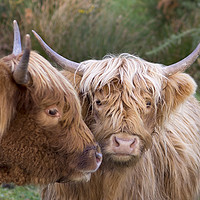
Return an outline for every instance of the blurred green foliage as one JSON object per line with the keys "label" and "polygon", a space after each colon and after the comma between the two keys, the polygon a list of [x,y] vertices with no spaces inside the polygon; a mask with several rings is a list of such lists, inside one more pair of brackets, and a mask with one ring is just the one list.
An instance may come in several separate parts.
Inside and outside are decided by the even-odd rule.
{"label": "blurred green foliage", "polygon": [[0,188],[0,200],[38,200],[40,199],[39,194],[39,189],[37,187],[33,186],[29,186],[21,187],[17,186],[13,189]]}
{"label": "blurred green foliage", "polygon": [[[110,53],[117,54],[124,52],[135,54],[149,61],[161,63],[167,65],[178,61],[188,55],[197,45],[200,41],[200,0],[122,0],[56,0],[1,0],[0,7],[0,40],[0,54],[6,54],[12,49],[12,23],[13,19],[17,20],[21,30],[22,36],[29,32],[32,37],[32,48],[38,50],[42,55],[46,57],[40,46],[31,33],[32,28],[39,33],[49,45],[59,53],[69,58],[78,62],[92,58],[100,59],[105,55]],[[195,79],[200,84],[200,59],[188,71]]]}

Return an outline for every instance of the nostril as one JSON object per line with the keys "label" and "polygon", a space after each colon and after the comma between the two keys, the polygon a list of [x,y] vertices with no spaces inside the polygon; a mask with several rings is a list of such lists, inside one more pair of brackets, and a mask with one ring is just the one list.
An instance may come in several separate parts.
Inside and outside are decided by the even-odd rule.
{"label": "nostril", "polygon": [[99,163],[102,161],[102,154],[97,152],[95,154],[96,158],[96,162]]}
{"label": "nostril", "polygon": [[118,154],[123,154],[127,155],[128,154],[132,155],[137,152],[139,151],[140,145],[140,138],[137,136],[135,135],[120,134],[116,135],[112,135],[111,138],[110,148],[111,152]]}
{"label": "nostril", "polygon": [[130,148],[134,148],[135,144],[136,146],[137,140],[135,137],[130,145]]}
{"label": "nostril", "polygon": [[120,145],[120,143],[117,137],[115,135],[113,138],[113,144],[115,147],[119,147]]}

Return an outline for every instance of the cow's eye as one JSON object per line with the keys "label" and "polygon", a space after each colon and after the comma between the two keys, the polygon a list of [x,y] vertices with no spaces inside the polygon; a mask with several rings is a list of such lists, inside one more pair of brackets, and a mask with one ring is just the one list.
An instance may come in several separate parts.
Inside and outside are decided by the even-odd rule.
{"label": "cow's eye", "polygon": [[59,117],[60,115],[57,109],[53,108],[52,109],[48,109],[47,112],[47,114],[53,117]]}
{"label": "cow's eye", "polygon": [[147,102],[146,103],[146,107],[149,108],[150,108],[151,104],[151,102],[149,101]]}
{"label": "cow's eye", "polygon": [[96,104],[99,106],[102,105],[101,101],[100,100],[96,100]]}

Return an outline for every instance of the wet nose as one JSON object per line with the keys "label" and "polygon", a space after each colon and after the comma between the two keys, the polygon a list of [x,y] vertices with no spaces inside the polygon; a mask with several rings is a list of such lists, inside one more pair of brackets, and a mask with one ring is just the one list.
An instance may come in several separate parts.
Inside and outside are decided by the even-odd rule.
{"label": "wet nose", "polygon": [[95,149],[94,154],[96,164],[96,168],[95,166],[93,170],[90,171],[94,172],[100,167],[102,160],[102,155],[101,150],[98,144]]}
{"label": "wet nose", "polygon": [[97,165],[100,165],[102,161],[102,154],[103,153],[95,152],[96,161]]}
{"label": "wet nose", "polygon": [[124,137],[112,136],[111,140],[112,142],[111,141],[112,148],[115,153],[124,154],[131,154],[134,150],[138,144],[138,137],[136,136],[129,136],[128,138]]}
{"label": "wet nose", "polygon": [[97,146],[90,146],[86,148],[80,158],[79,164],[79,168],[86,172],[94,172],[100,167],[102,160],[102,155],[99,145],[95,145]]}

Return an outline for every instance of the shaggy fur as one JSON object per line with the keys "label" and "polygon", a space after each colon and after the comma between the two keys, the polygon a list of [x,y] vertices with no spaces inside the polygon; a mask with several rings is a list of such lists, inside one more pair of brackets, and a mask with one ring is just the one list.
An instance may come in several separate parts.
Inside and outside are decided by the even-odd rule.
{"label": "shaggy fur", "polygon": [[[196,85],[193,79],[188,75],[184,73],[178,73],[168,77],[164,76],[162,65],[150,63],[132,55],[127,54],[123,54],[117,57],[113,56],[109,56],[101,60],[92,60],[86,61],[80,64],[80,68],[84,71],[82,78],[74,75],[66,71],[62,73],[73,83],[75,82],[75,86],[82,100],[83,113],[86,122],[94,134],[102,149],[104,157],[103,162],[99,170],[91,176],[91,180],[87,183],[51,184],[43,190],[43,199],[47,200],[192,200],[196,198],[200,188],[200,107],[198,102],[193,95],[196,89]],[[113,155],[110,143],[110,138],[114,135],[137,135],[140,139],[140,148],[137,156],[130,157],[128,160]]]}
{"label": "shaggy fur", "polygon": [[[90,171],[96,169],[96,149],[98,148],[90,131],[83,121],[81,115],[81,107],[76,93],[71,85],[60,72],[59,72],[45,59],[35,52],[31,52],[28,68],[29,73],[32,81],[26,86],[16,84],[12,76],[13,71],[21,58],[22,54],[17,56],[12,55],[5,57],[0,60],[0,136],[0,183],[6,183],[13,182],[20,185],[33,183],[38,184],[46,184],[58,181],[64,182],[71,180],[77,180],[87,178]],[[57,113],[54,117],[48,112],[57,109]]]}

